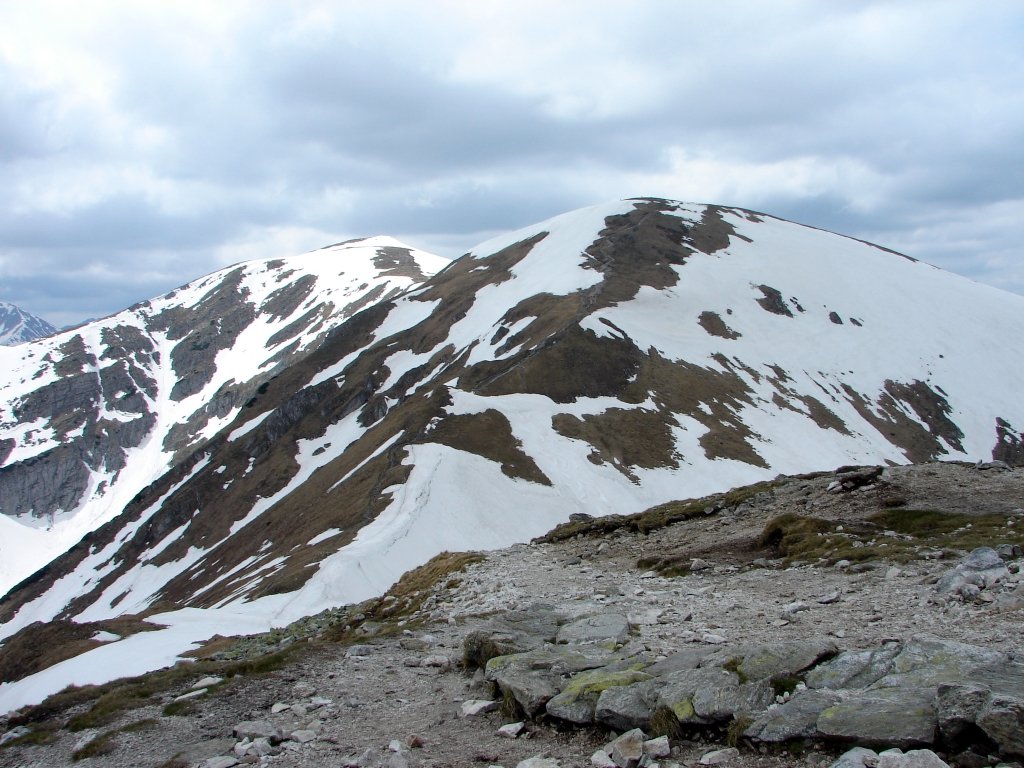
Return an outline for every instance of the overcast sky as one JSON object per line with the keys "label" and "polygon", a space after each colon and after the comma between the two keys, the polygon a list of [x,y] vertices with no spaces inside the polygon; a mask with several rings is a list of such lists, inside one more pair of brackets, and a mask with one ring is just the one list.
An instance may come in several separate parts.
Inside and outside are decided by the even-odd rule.
{"label": "overcast sky", "polygon": [[721,2],[666,0],[351,2],[0,2],[0,296],[60,325],[110,313],[237,260],[294,253],[352,237],[386,233],[452,258],[499,230],[515,228],[573,208],[616,198],[647,195],[748,207],[876,242],[984,282],[1024,294],[1024,4],[1018,0],[890,2]]}

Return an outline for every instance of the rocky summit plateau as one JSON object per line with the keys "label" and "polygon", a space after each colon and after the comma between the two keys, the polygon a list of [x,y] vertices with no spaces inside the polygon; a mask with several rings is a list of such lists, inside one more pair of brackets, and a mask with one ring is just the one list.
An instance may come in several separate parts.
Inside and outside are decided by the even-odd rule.
{"label": "rocky summit plateau", "polygon": [[[833,760],[839,745],[865,748],[842,759],[880,765],[951,759],[984,765],[1018,756],[1019,597],[1024,348],[1024,298],[986,287],[877,246],[742,209],[641,198],[581,209],[491,240],[452,262],[383,237],[340,243],[312,253],[232,266],[105,319],[0,353],[0,712],[10,713],[1,758],[48,766],[96,755],[105,765],[450,763],[511,761],[531,765],[721,761]],[[490,739],[478,724],[519,714],[523,724]],[[189,753],[184,728],[198,729],[216,743]]]}

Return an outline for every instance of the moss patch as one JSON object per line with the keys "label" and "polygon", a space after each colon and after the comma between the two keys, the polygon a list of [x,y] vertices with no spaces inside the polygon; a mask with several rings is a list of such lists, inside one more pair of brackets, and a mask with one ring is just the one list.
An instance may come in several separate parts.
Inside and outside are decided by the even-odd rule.
{"label": "moss patch", "polygon": [[105,733],[97,736],[78,749],[73,751],[71,756],[73,761],[77,762],[83,759],[105,756],[113,752],[115,748],[114,733]]}
{"label": "moss patch", "polygon": [[838,531],[835,522],[786,513],[768,522],[758,541],[757,546],[770,549],[790,562],[795,560],[814,561],[819,560],[831,564],[841,560],[860,562],[881,559],[897,562],[912,561],[938,549],[964,551],[995,543],[1016,543],[1024,545],[1024,532],[1007,525],[1005,515],[976,516],[932,510],[910,510],[897,508],[883,510],[870,516],[865,521],[845,522]]}

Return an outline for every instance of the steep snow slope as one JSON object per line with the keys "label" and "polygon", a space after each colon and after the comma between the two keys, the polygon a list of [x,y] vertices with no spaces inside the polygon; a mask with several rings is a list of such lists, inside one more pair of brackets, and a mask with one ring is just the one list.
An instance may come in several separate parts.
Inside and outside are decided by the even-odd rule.
{"label": "steep snow slope", "polygon": [[58,330],[45,320],[29,313],[12,304],[0,301],[0,346],[11,346],[24,343],[53,334]]}
{"label": "steep snow slope", "polygon": [[390,238],[375,238],[336,245],[309,254],[232,266],[113,316],[32,344],[0,350],[0,551],[0,594],[117,514],[140,491],[228,424],[261,384],[317,346],[334,325],[376,301],[388,299],[448,264],[444,259],[406,247]]}
{"label": "steep snow slope", "polygon": [[[325,607],[377,595],[406,570],[442,550],[498,547],[538,535],[573,514],[630,513],[667,500],[697,496],[774,476],[857,463],[902,463],[940,458],[1020,460],[1024,406],[1017,395],[1024,357],[1024,299],[960,278],[875,246],[744,210],[643,198],[582,209],[483,244],[413,290],[375,303],[340,325],[307,356],[287,366],[208,432],[209,441],[127,504],[125,510],[0,603],[0,638],[34,621],[59,617],[90,620],[160,608],[203,608],[206,632],[230,632],[231,616],[245,614],[254,625],[278,625]],[[202,635],[192,612],[188,632],[167,630],[167,643],[182,650]],[[0,689],[0,705],[38,689],[38,678]],[[153,617],[175,626],[181,611]]]}

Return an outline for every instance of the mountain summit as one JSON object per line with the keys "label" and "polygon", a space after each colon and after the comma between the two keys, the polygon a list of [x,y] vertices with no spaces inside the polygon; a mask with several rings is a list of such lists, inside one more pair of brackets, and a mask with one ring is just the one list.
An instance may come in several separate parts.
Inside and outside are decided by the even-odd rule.
{"label": "mountain summit", "polygon": [[0,346],[11,346],[24,343],[56,333],[57,329],[45,320],[29,313],[13,304],[0,301]]}
{"label": "mountain summit", "polygon": [[[149,611],[167,629],[134,637],[142,664],[164,663],[205,637],[279,625],[324,608],[380,594],[404,572],[444,550],[491,549],[538,536],[575,514],[632,513],[672,499],[695,497],[772,477],[851,464],[896,464],[944,459],[1021,461],[1024,408],[1018,393],[1024,347],[1024,298],[971,282],[874,245],[741,209],[644,198],[581,209],[487,242],[436,272],[437,261],[393,244],[365,243],[356,278],[347,263],[315,256],[242,265],[105,321],[27,348],[3,387],[1,497],[5,529],[70,520],[86,537],[0,601],[0,638],[34,622],[61,618],[84,622]],[[56,466],[75,482],[46,484]],[[342,293],[330,301],[318,292],[329,284]]]}

